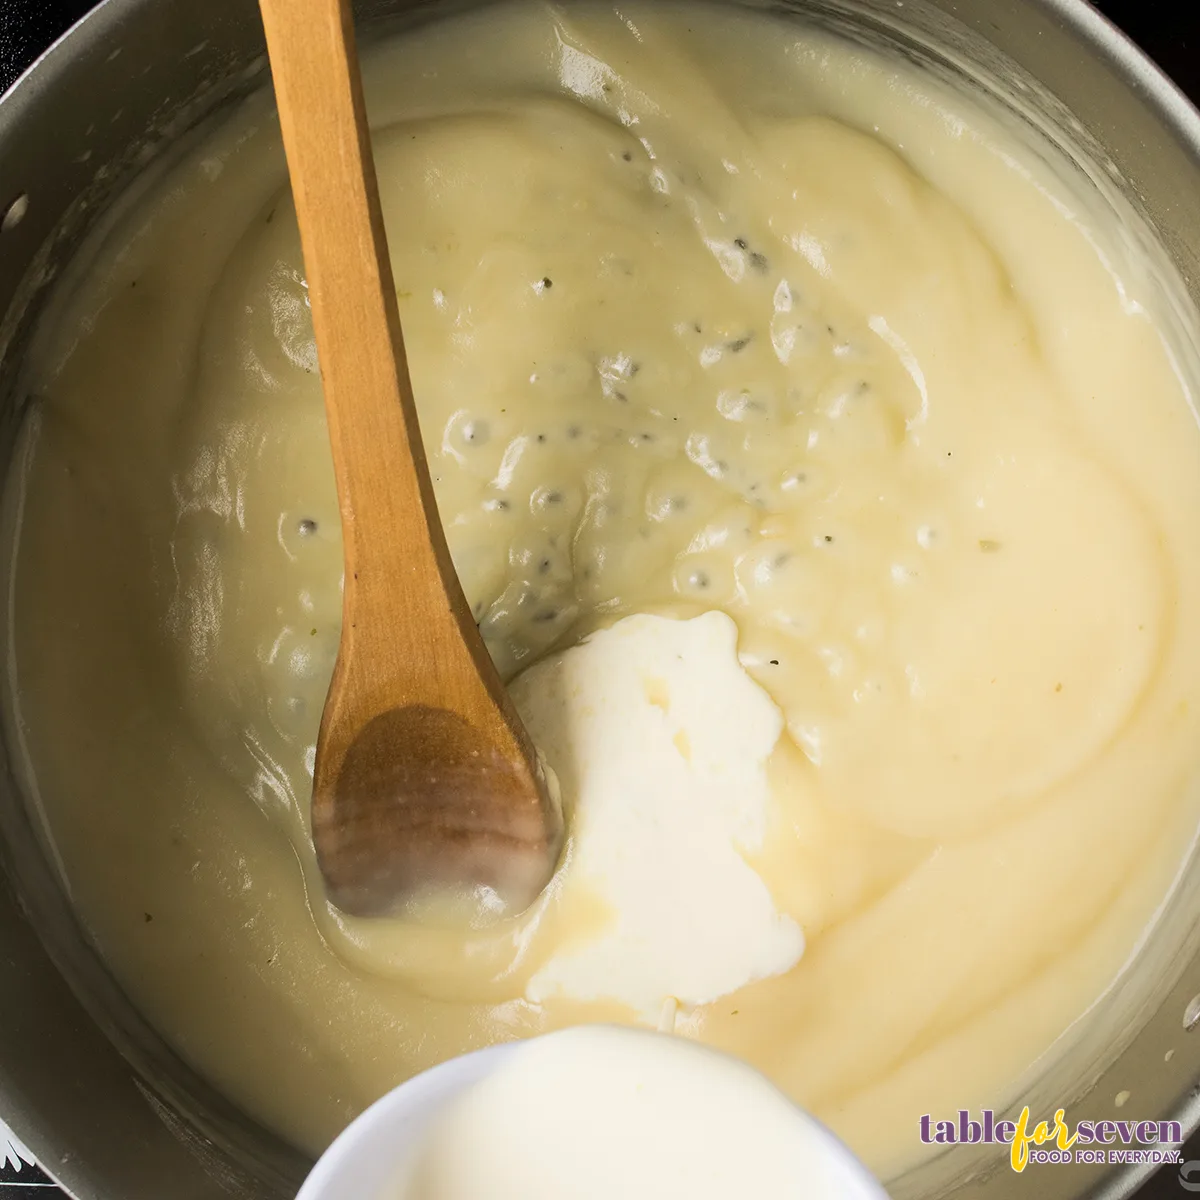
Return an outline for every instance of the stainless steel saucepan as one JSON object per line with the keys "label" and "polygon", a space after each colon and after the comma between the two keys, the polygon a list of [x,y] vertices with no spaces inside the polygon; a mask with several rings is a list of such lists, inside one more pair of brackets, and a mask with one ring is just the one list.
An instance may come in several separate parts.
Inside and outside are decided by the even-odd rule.
{"label": "stainless steel saucepan", "polygon": [[[8,766],[0,756],[0,1112],[43,1163],[82,1200],[200,1200],[293,1196],[309,1165],[303,1155],[251,1121],[180,1060],[136,1012],[91,949],[46,858]],[[177,136],[234,98],[267,83],[256,0],[106,0],[38,62],[0,103],[0,462],[6,470],[24,406],[19,367],[32,327],[79,240],[138,171]],[[1200,327],[1200,117],[1151,63],[1081,0],[746,0],[892,49],[1017,114],[1027,134],[1084,174],[1165,263],[1181,339]],[[1071,1119],[1116,1117],[1118,1092],[1132,1092],[1138,1118],[1178,1118],[1190,1131],[1200,1114],[1200,993],[1200,866],[1193,864],[1136,960],[1092,1014],[1077,1044],[1033,1073],[1023,1100],[1041,1114],[1068,1103]],[[1150,1168],[1078,1165],[1014,1172],[996,1155],[959,1148],[889,1184],[893,1196],[993,1200],[1129,1196]],[[364,35],[465,7],[468,0],[365,0],[358,11]]]}

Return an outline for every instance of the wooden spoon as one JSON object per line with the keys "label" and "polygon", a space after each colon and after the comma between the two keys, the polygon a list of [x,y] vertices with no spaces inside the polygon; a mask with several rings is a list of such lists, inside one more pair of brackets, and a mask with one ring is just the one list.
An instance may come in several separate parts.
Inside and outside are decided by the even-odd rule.
{"label": "wooden spoon", "polygon": [[345,563],[342,635],[317,742],[311,825],[318,860],[332,903],[354,916],[392,913],[427,890],[492,888],[509,912],[525,908],[553,873],[562,838],[561,807],[483,644],[459,584],[439,520],[409,379],[366,119],[349,0],[260,0],[303,250],[342,518]]}

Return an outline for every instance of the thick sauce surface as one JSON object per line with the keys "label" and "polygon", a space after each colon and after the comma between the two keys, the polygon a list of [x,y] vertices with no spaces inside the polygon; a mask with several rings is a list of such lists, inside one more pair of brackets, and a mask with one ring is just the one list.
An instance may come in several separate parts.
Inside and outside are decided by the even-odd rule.
{"label": "thick sauce surface", "polygon": [[[413,378],[447,537],[489,647],[506,676],[628,613],[727,613],[738,624],[740,661],[781,710],[786,727],[770,762],[773,813],[756,868],[808,945],[794,969],[677,1015],[677,1029],[744,1056],[820,1117],[885,1175],[915,1157],[919,1113],[1003,1104],[1020,1077],[1112,982],[1168,888],[1194,824],[1199,712],[1200,552],[1200,441],[1187,397],[1152,318],[1155,293],[1065,184],[978,113],[910,73],[767,17],[657,5],[620,9],[517,6],[441,24],[374,53],[368,69],[377,158]],[[477,933],[347,921],[326,909],[305,832],[313,746],[341,621],[339,525],[299,245],[275,121],[261,98],[193,145],[114,224],[42,341],[21,485],[9,496],[19,529],[10,625],[17,686],[9,717],[74,902],[126,989],[183,1053],[254,1114],[316,1151],[367,1103],[413,1072],[466,1049],[588,1019],[639,1020],[613,1005],[526,998],[529,979],[605,914],[548,901],[520,923]]]}

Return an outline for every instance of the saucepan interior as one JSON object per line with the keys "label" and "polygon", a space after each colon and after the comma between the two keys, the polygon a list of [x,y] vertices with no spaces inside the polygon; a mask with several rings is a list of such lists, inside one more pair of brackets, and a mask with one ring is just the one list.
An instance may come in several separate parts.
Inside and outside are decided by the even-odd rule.
{"label": "saucepan interior", "polygon": [[[0,796],[0,845],[8,887],[0,890],[0,949],[7,980],[0,992],[0,1107],[35,1152],[80,1197],[290,1196],[309,1166],[304,1156],[249,1120],[174,1054],[127,1000],[90,947],[37,830],[37,795],[22,795],[6,766]],[[108,0],[49,53],[0,105],[0,210],[9,212],[0,235],[0,457],[11,470],[14,439],[27,403],[19,367],[35,321],[46,311],[81,239],[104,219],[111,202],[185,133],[267,80],[257,10],[251,0],[222,0],[164,5],[152,0]],[[763,6],[905,57],[1007,114],[1026,139],[1111,207],[1145,254],[1160,260],[1167,333],[1178,359],[1196,379],[1195,302],[1200,294],[1200,118],[1147,61],[1080,0],[801,0],[791,3],[761,1]],[[1144,945],[1085,1022],[1032,1072],[1020,1101],[1040,1111],[1071,1103],[1075,1119],[1115,1117],[1118,1092],[1135,1093],[1139,1116],[1178,1118],[1188,1130],[1197,1122],[1200,1040],[1187,1032],[1200,1015],[1199,871],[1191,859]],[[890,1183],[896,1197],[1007,1197],[1031,1182],[962,1147]],[[1140,1181],[1139,1169],[1096,1166],[1040,1173],[1038,1197],[1127,1196]],[[358,14],[367,39],[469,6],[456,0],[369,0]]]}

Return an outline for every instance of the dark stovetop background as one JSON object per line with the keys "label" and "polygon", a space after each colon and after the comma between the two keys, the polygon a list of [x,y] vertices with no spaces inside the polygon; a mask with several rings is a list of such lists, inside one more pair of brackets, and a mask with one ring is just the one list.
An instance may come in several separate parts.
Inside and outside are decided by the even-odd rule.
{"label": "dark stovetop background", "polygon": [[[1200,105],[1200,4],[1195,0],[1092,0],[1093,4],[1132,37]],[[7,87],[22,69],[71,24],[95,6],[97,0],[0,0],[0,91]]]}
{"label": "dark stovetop background", "polygon": [[[1124,30],[1200,105],[1200,0],[1093,0],[1096,7]],[[0,0],[0,92],[9,86],[29,63],[70,25],[93,7],[95,0]],[[49,1200],[62,1195],[36,1167],[26,1166],[18,1173],[0,1159],[0,1200]],[[1185,1185],[1175,1167],[1164,1168],[1139,1192],[1137,1200],[1181,1200],[1200,1188],[1200,1164]],[[1184,1147],[1184,1160],[1200,1160],[1200,1134]]]}

